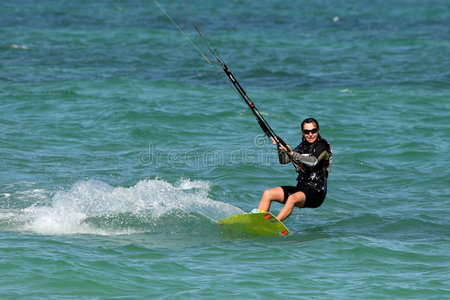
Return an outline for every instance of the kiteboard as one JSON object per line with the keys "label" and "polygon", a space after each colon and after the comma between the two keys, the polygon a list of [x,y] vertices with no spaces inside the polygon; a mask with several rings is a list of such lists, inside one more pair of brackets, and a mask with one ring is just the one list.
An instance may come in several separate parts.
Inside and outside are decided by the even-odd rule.
{"label": "kiteboard", "polygon": [[286,226],[275,216],[269,212],[258,212],[260,213],[255,213],[237,214],[218,221],[218,224],[222,226],[230,231],[253,234],[263,236],[281,236],[288,235],[290,232]]}

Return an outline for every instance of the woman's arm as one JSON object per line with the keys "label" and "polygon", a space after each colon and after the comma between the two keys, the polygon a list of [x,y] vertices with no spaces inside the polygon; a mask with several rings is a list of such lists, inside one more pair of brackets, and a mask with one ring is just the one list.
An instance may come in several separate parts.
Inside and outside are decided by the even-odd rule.
{"label": "woman's arm", "polygon": [[323,160],[328,160],[331,156],[331,155],[328,144],[325,140],[323,140],[318,142],[315,147],[312,153],[308,153],[302,154],[295,152],[290,153],[294,162],[298,162],[308,166],[313,167]]}
{"label": "woman's arm", "polygon": [[328,151],[325,150],[320,153],[318,157],[313,156],[315,155],[307,154],[302,154],[295,152],[293,152],[292,157],[293,161],[300,162],[308,166],[312,167],[318,164],[321,160],[325,159],[329,159],[329,155]]}

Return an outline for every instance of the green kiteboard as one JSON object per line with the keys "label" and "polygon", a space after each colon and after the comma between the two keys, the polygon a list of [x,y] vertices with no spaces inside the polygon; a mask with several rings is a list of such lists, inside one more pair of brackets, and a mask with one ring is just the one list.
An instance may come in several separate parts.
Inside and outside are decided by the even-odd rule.
{"label": "green kiteboard", "polygon": [[269,212],[262,212],[258,213],[252,213],[240,214],[234,215],[224,219],[219,220],[217,223],[230,231],[248,233],[263,236],[279,236],[288,235],[290,232],[286,226],[275,216]]}

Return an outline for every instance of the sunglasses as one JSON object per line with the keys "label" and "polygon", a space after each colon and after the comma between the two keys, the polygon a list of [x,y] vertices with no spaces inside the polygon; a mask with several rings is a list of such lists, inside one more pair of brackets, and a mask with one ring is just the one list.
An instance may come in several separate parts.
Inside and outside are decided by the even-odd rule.
{"label": "sunglasses", "polygon": [[316,134],[317,133],[319,129],[317,128],[313,128],[315,129],[308,130],[306,129],[302,130],[303,134],[307,135],[311,133],[314,134]]}

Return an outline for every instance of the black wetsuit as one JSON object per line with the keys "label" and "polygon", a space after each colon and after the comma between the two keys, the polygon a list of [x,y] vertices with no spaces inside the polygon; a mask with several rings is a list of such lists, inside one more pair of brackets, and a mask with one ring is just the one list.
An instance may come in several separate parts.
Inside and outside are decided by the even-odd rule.
{"label": "black wetsuit", "polygon": [[298,173],[297,182],[297,186],[282,186],[284,193],[284,204],[291,193],[292,194],[301,191],[306,195],[306,199],[304,207],[308,207],[315,208],[320,206],[324,201],[327,191],[327,178],[331,167],[332,159],[332,152],[331,147],[327,141],[319,137],[315,142],[310,144],[306,141],[304,141],[293,150],[294,153],[292,157],[288,156],[285,151],[279,150],[280,163],[286,164],[292,161]]}

